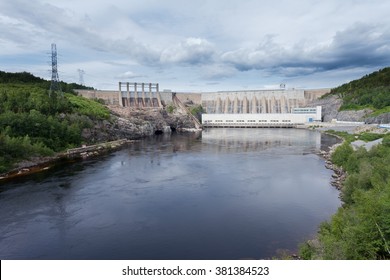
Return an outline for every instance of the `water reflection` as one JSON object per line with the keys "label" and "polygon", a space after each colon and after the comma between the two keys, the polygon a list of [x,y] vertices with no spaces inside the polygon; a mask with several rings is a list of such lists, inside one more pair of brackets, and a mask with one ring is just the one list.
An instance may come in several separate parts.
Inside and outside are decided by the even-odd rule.
{"label": "water reflection", "polygon": [[[319,150],[321,146],[321,133],[300,129],[248,129],[223,129],[215,129],[205,130],[202,134],[202,142],[209,145],[204,147],[208,148],[210,145],[217,146],[219,152],[230,152],[234,153],[239,152],[248,152],[259,151],[278,148],[289,147],[295,147],[291,151],[297,154],[302,154]],[[287,151],[283,150],[284,154]]]}
{"label": "water reflection", "polygon": [[314,234],[319,223],[328,218],[339,207],[338,192],[328,185],[331,172],[325,169],[323,160],[314,153],[331,139],[316,132],[292,129],[211,129],[199,134],[162,135],[137,142],[127,148],[104,157],[62,165],[47,172],[0,185],[0,259],[218,259],[269,258],[280,248],[293,250],[298,243]]}

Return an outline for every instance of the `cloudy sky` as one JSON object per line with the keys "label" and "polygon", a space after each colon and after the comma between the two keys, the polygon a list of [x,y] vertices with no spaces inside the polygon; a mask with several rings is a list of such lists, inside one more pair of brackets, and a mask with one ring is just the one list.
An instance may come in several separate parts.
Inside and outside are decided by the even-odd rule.
{"label": "cloudy sky", "polygon": [[333,87],[360,77],[366,74],[390,65],[390,1],[381,0],[214,0],[41,0],[0,0],[0,70],[13,72],[26,71],[50,80],[50,53],[51,43],[57,43],[59,79],[69,82],[79,82],[78,69],[84,69],[84,83],[99,89],[116,89],[119,81],[142,82],[159,82],[161,89],[171,89],[175,91],[199,91],[232,90],[268,88],[284,83],[289,87],[312,88]]}

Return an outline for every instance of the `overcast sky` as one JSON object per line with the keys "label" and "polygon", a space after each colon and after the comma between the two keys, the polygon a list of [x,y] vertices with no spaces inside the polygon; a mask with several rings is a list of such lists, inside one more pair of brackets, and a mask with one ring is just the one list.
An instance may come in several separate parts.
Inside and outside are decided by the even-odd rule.
{"label": "overcast sky", "polygon": [[0,70],[13,72],[26,71],[47,79],[51,79],[50,66],[50,53],[51,43],[57,43],[59,79],[69,82],[79,82],[78,69],[84,69],[84,83],[99,89],[116,89],[119,81],[160,83],[160,88],[178,91],[202,91],[256,89],[271,87],[284,83],[289,87],[312,88],[333,87],[390,65],[390,1],[381,0],[195,0],[12,0],[0,0]]}

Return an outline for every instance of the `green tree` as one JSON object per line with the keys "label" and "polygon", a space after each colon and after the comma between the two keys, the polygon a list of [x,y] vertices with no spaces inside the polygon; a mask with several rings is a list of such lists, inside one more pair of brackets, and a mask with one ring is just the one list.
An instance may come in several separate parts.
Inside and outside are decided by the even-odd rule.
{"label": "green tree", "polygon": [[332,162],[341,167],[344,167],[348,161],[349,157],[353,152],[353,150],[351,146],[348,142],[344,142],[343,144],[336,148],[335,152],[331,155]]}

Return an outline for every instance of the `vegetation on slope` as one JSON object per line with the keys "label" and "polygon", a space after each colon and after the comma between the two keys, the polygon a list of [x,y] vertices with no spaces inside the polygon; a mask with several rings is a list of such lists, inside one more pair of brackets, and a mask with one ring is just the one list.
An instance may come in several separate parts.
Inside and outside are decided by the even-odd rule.
{"label": "vegetation on slope", "polygon": [[390,259],[390,135],[386,134],[381,145],[377,145],[367,152],[363,147],[355,152],[347,141],[336,149],[332,156],[332,161],[348,173],[341,192],[341,197],[343,204],[329,222],[323,223],[320,227],[318,235],[319,245],[315,246],[309,242],[302,245],[300,252],[301,256],[306,259]]}
{"label": "vegetation on slope", "polygon": [[77,96],[73,92],[74,85],[65,84],[64,88],[70,91],[58,97],[56,92],[49,95],[50,82],[36,77],[28,73],[10,73],[0,72],[0,173],[5,172],[13,167],[16,162],[35,156],[46,156],[62,150],[80,145],[82,140],[81,135],[81,129],[91,127],[94,120],[109,119],[109,111],[100,103]]}
{"label": "vegetation on slope", "polygon": [[[40,87],[44,89],[49,89],[51,81],[48,81],[38,77],[36,77],[30,73],[26,72],[16,73],[12,73],[0,71],[0,84],[26,84],[30,86],[34,85]],[[93,88],[74,83],[70,83],[60,82],[60,84],[62,91],[67,92],[74,93],[74,89],[86,89],[93,90]]]}
{"label": "vegetation on slope", "polygon": [[369,132],[365,132],[357,134],[351,134],[347,132],[343,131],[327,130],[326,132],[329,134],[339,136],[344,139],[344,141],[350,143],[357,140],[361,140],[367,142],[373,141],[378,139],[383,138],[383,134]]}
{"label": "vegetation on slope", "polygon": [[381,70],[374,72],[359,79],[342,85],[331,90],[330,94],[337,94],[342,98],[343,104],[340,110],[354,110],[366,108],[370,108],[374,110],[381,110],[382,113],[390,112],[390,66]]}

